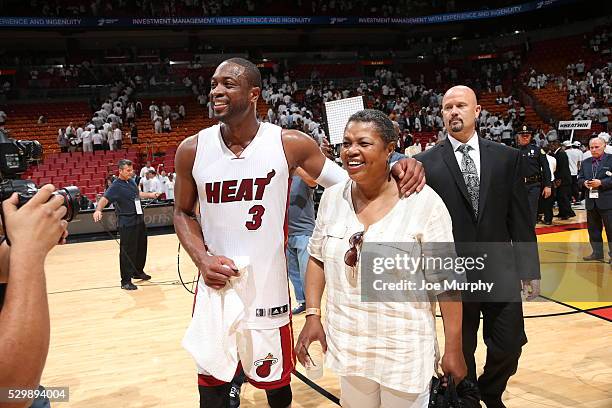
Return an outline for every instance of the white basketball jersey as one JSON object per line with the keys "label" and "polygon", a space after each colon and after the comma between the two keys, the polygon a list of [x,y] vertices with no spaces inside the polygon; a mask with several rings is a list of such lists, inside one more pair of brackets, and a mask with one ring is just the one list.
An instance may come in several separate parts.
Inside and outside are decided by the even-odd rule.
{"label": "white basketball jersey", "polygon": [[[248,257],[249,263],[247,278],[252,289],[247,299],[243,299],[245,306],[244,329],[265,329],[281,327],[289,322],[289,294],[285,250],[287,231],[287,216],[289,184],[289,171],[281,138],[281,127],[267,123],[261,123],[255,137],[238,157],[223,143],[219,124],[203,130],[198,135],[197,153],[192,172],[199,193],[202,229],[206,245],[210,254],[226,256],[231,259],[235,257]],[[204,286],[209,291],[214,289]]]}

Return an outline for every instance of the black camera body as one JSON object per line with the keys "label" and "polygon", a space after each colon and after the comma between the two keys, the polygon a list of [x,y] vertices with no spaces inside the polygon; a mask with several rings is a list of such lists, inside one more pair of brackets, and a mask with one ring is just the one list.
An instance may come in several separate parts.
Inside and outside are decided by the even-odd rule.
{"label": "black camera body", "polygon": [[[27,170],[29,163],[42,158],[43,149],[41,144],[37,141],[19,141],[9,138],[4,131],[0,130],[0,201],[6,200],[14,193],[18,193],[19,202],[18,207],[20,207],[29,201],[38,191],[36,184],[30,180],[23,180],[19,179],[20,174]],[[80,192],[78,188],[74,186],[69,186],[52,193],[55,195],[63,196],[64,201],[63,205],[68,209],[64,218],[67,222],[72,220],[79,210],[79,204]]]}

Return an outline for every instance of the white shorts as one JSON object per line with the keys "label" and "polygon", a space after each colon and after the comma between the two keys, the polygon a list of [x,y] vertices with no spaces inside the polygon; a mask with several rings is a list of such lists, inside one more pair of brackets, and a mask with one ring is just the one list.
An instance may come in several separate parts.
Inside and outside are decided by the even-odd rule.
{"label": "white shorts", "polygon": [[347,408],[427,408],[429,404],[429,388],[420,394],[407,393],[398,391],[381,385],[375,381],[363,377],[349,376],[340,376],[341,400],[341,407]]}
{"label": "white shorts", "polygon": [[[236,373],[243,369],[248,380],[254,387],[262,389],[274,389],[283,387],[289,384],[291,379],[291,374],[295,366],[295,356],[293,346],[293,336],[291,323],[276,329],[253,329],[241,331],[237,336],[238,354],[239,361],[235,361]],[[198,374],[198,384],[202,386],[217,386],[226,383],[215,378],[205,371]]]}

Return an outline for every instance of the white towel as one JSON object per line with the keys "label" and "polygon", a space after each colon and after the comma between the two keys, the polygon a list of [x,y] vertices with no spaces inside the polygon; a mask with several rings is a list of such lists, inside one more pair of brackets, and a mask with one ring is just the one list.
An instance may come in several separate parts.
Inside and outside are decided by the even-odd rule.
{"label": "white towel", "polygon": [[238,362],[237,339],[237,334],[240,328],[245,309],[244,302],[247,286],[248,267],[251,259],[247,256],[241,256],[232,258],[239,270],[240,277],[231,278],[223,289],[217,290],[205,285],[201,276],[198,282],[198,288],[194,313],[190,324],[182,341],[182,345],[192,356],[198,368],[198,372],[209,374],[219,380],[230,382],[234,376]]}

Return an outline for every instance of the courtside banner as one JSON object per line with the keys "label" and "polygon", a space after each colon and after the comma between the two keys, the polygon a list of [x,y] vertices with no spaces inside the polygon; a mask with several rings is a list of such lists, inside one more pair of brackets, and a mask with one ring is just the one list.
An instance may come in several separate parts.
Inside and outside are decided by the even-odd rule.
{"label": "courtside banner", "polygon": [[591,120],[581,120],[577,121],[560,121],[558,127],[559,130],[577,130],[590,129],[591,127]]}
{"label": "courtside banner", "polygon": [[357,26],[380,25],[412,25],[435,24],[493,18],[518,14],[575,2],[577,0],[540,0],[502,8],[454,13],[449,13],[415,17],[398,16],[390,17],[322,16],[248,16],[154,17],[148,18],[134,17],[108,18],[86,17],[0,17],[0,28],[22,28],[26,29],[47,28],[128,28],[151,27],[238,26],[283,25],[348,25]]}

